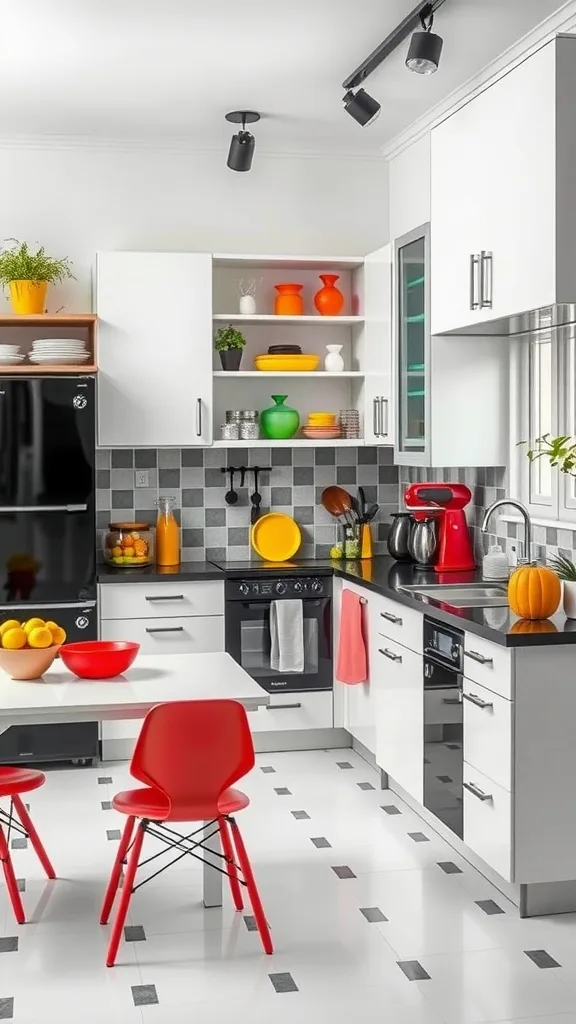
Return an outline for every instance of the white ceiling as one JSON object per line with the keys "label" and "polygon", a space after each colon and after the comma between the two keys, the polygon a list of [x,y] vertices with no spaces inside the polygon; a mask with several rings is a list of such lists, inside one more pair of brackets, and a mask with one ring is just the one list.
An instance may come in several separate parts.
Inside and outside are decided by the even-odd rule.
{"label": "white ceiling", "polygon": [[65,135],[125,139],[187,139],[201,148],[226,147],[232,130],[223,119],[227,110],[244,107],[260,110],[265,119],[254,129],[259,147],[273,151],[377,152],[391,138],[486,65],[560,6],[559,0],[447,0],[436,16],[435,30],[445,38],[440,70],[431,77],[408,73],[403,64],[407,43],[403,44],[367,82],[367,88],[382,104],[382,115],[374,125],[363,129],[343,112],[341,82],[416,4],[413,0],[265,0],[19,0],[0,0],[0,135]]}

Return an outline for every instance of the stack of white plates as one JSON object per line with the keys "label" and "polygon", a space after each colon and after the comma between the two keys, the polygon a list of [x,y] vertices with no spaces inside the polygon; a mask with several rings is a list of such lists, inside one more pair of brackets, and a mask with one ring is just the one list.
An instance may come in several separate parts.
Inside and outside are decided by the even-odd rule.
{"label": "stack of white plates", "polygon": [[33,347],[30,357],[30,362],[43,365],[56,364],[80,364],[84,362],[90,357],[90,353],[86,349],[85,344],[82,340],[70,339],[56,339],[38,339],[33,342]]}
{"label": "stack of white plates", "polygon": [[11,344],[0,344],[0,365],[15,365],[21,362],[25,359],[25,356],[20,354],[20,346]]}

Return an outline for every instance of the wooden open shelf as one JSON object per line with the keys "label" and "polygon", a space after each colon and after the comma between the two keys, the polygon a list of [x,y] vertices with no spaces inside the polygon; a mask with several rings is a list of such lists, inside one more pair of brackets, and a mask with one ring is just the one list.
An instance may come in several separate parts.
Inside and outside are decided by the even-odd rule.
{"label": "wooden open shelf", "polygon": [[13,314],[0,314],[0,327],[8,326],[36,327],[42,324],[50,327],[66,326],[73,327],[84,326],[88,327],[94,325],[97,321],[97,315],[90,313],[71,314],[61,313],[53,314],[19,315]]}
{"label": "wooden open shelf", "polygon": [[0,364],[0,376],[22,376],[73,375],[92,374],[97,372],[96,333],[97,315],[93,313],[63,313],[28,315],[0,314],[0,343],[9,342],[20,345],[20,352],[27,357],[32,353],[34,339],[42,337],[82,338],[89,353],[89,358],[85,363],[75,364],[38,364],[25,360],[14,365]]}
{"label": "wooden open shelf", "polygon": [[97,372],[97,366],[91,363],[86,363],[78,365],[72,364],[42,364],[22,363],[15,366],[0,364],[0,376],[24,375],[29,377],[35,376],[71,374],[72,375],[91,374]]}

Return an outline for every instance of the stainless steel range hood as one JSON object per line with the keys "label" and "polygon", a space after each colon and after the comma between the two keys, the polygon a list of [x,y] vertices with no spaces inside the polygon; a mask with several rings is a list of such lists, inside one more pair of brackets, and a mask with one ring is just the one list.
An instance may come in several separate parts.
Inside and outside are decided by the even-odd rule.
{"label": "stainless steel range hood", "polygon": [[447,335],[480,336],[515,336],[543,331],[548,331],[554,328],[576,324],[576,303],[559,303],[515,315],[511,317],[502,318],[480,324],[471,324],[455,331],[447,332]]}

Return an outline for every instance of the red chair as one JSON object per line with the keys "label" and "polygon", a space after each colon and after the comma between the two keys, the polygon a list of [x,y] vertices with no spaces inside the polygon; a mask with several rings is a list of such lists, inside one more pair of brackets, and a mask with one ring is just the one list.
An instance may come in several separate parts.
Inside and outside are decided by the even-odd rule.
{"label": "red chair", "polygon": [[[42,844],[23,801],[21,795],[41,787],[46,781],[45,776],[42,772],[24,768],[0,767],[0,798],[10,798],[10,811],[6,812],[0,808],[0,857],[8,891],[16,919],[19,924],[24,924],[26,919],[10,853],[9,843],[11,830],[29,839],[47,875],[51,880],[56,877],[54,869]],[[7,825],[7,836],[4,832],[2,824]],[[14,809],[20,822],[14,816]]]}
{"label": "red chair", "polygon": [[[245,709],[239,703],[230,700],[173,701],[153,708],[146,717],[135,748],[130,767],[132,776],[147,787],[121,792],[111,802],[116,810],[128,816],[114,864],[101,912],[100,924],[108,922],[122,873],[122,865],[127,865],[120,900],[113,926],[106,961],[107,966],[114,966],[134,886],[137,869],[157,858],[159,853],[139,864],[145,833],[150,833],[179,854],[171,864],[188,854],[202,860],[206,838],[198,837],[205,825],[184,836],[166,826],[168,822],[209,822],[220,835],[223,853],[209,855],[221,858],[223,871],[228,877],[234,905],[238,911],[243,910],[242,884],[247,888],[258,930],[266,953],[273,953],[271,937],[251,867],[239,829],[233,814],[250,804],[245,793],[230,787],[253,768],[255,761],[253,743]],[[139,822],[134,837],[136,818]]]}

